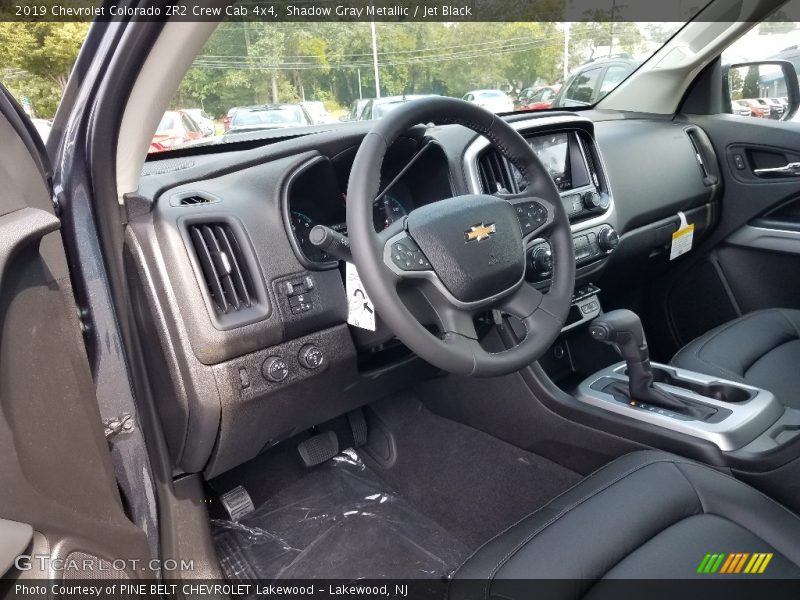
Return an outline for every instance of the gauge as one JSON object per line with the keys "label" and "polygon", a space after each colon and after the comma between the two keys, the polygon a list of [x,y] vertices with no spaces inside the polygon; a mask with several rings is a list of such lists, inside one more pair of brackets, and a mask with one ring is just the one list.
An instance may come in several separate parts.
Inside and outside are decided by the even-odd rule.
{"label": "gauge", "polygon": [[311,230],[315,224],[310,217],[299,211],[291,211],[291,227],[299,249],[308,260],[314,262],[329,262],[331,259],[326,253],[315,246],[310,242],[309,235]]}
{"label": "gauge", "polygon": [[374,202],[373,207],[373,215],[375,230],[380,231],[386,229],[396,221],[407,215],[405,209],[398,199],[391,195],[387,194]]}

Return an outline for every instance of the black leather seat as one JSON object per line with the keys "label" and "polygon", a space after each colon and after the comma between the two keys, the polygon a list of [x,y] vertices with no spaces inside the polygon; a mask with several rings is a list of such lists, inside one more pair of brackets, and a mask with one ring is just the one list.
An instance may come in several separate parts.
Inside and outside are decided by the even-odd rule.
{"label": "black leather seat", "polygon": [[679,351],[671,361],[674,366],[756,386],[771,391],[785,405],[800,408],[800,310],[784,309],[769,309],[750,313],[714,329],[695,340]]}
{"label": "black leather seat", "polygon": [[800,578],[800,518],[756,490],[708,466],[659,451],[640,451],[621,457],[591,475],[546,505],[486,543],[455,573],[450,589],[450,598],[502,598],[506,600],[530,599],[530,589],[519,585],[521,579],[550,579],[546,598],[575,598],[600,593],[599,579],[685,579],[710,577],[696,572],[706,554],[774,553],[762,575],[743,575],[751,557],[745,559],[740,577]]}

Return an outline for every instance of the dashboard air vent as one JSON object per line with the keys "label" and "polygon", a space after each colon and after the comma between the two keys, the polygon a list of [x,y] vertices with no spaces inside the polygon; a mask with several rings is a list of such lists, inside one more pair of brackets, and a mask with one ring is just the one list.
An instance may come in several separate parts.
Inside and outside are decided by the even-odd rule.
{"label": "dashboard air vent", "polygon": [[196,223],[188,226],[188,232],[197,258],[200,264],[205,281],[212,300],[220,312],[224,314],[250,307],[253,303],[253,286],[251,277],[247,270],[247,263],[233,229],[226,222],[216,223]]}
{"label": "dashboard air vent", "polygon": [[503,193],[515,193],[518,191],[515,179],[512,174],[508,161],[494,148],[490,148],[479,157],[478,166],[480,180],[483,191],[488,194]]}
{"label": "dashboard air vent", "polygon": [[211,201],[210,199],[202,196],[192,195],[193,196],[182,197],[179,202],[180,206],[191,206],[210,203]]}

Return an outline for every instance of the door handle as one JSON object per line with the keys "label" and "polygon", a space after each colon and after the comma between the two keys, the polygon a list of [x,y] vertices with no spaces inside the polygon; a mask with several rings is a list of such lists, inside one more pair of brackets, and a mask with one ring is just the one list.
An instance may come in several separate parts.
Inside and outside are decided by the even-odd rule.
{"label": "door handle", "polygon": [[779,177],[800,177],[800,162],[792,162],[780,167],[754,169],[753,173],[758,176],[766,178]]}

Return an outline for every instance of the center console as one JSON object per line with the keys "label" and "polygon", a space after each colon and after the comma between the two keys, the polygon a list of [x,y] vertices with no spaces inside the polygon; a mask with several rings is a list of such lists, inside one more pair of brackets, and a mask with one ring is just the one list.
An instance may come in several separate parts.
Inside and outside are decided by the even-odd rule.
{"label": "center console", "polygon": [[640,421],[682,433],[714,443],[720,450],[728,452],[741,448],[752,442],[782,416],[784,408],[771,392],[706,375],[656,363],[651,364],[657,388],[684,401],[689,406],[700,410],[700,414],[692,416],[630,397],[619,390],[629,384],[626,362],[610,366],[585,380],[578,387],[576,398],[585,403]]}
{"label": "center console", "polygon": [[622,309],[603,314],[594,319],[589,327],[589,335],[595,340],[612,346],[625,361],[603,369],[582,381],[574,394],[578,401],[640,422],[697,438],[713,444],[723,452],[731,452],[744,448],[766,434],[777,443],[789,442],[795,436],[773,429],[788,411],[771,392],[741,383],[665,365],[650,362],[648,348],[641,322],[635,313]]}

